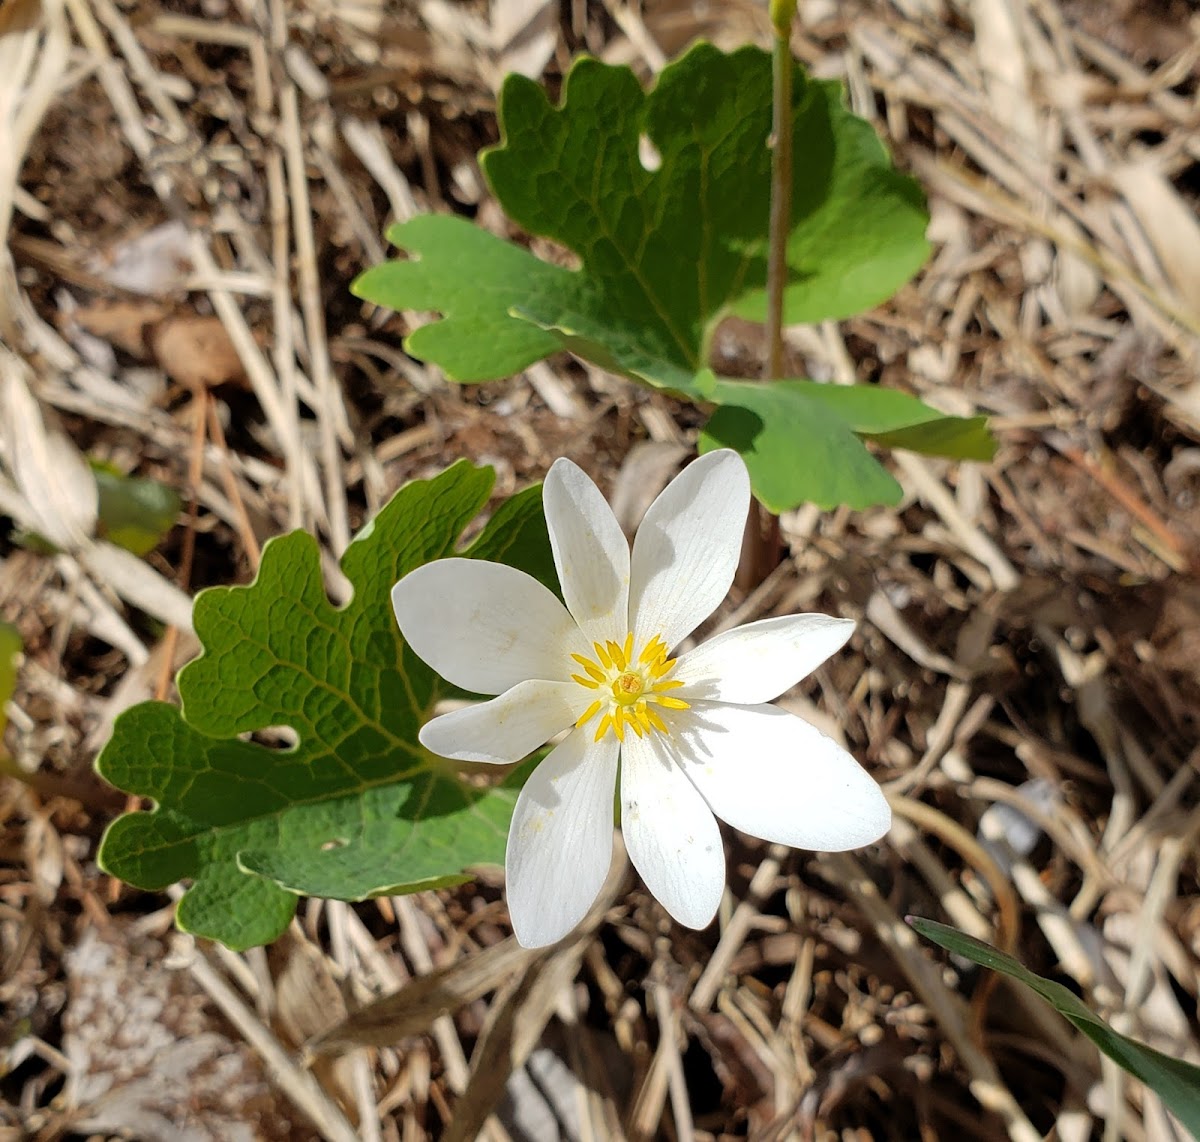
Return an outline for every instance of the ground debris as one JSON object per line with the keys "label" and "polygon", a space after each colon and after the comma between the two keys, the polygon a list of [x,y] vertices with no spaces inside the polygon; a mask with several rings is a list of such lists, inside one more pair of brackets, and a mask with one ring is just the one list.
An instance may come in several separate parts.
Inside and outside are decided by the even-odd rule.
{"label": "ground debris", "polygon": [[89,927],[65,957],[68,996],[63,1018],[63,1051],[71,1067],[61,1102],[74,1130],[121,1133],[151,1142],[208,1142],[249,1142],[254,1139],[311,1138],[273,1088],[257,1057],[214,1018],[203,994],[187,974],[166,965],[167,945],[156,937],[138,935],[135,925],[115,924],[105,933]]}

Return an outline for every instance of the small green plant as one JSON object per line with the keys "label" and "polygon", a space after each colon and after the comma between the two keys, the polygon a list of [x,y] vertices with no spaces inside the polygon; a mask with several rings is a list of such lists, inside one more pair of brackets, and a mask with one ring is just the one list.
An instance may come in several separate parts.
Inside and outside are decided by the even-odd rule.
{"label": "small green plant", "polygon": [[[981,419],[946,417],[910,396],[869,385],[841,387],[792,378],[752,384],[712,370],[711,345],[723,317],[765,318],[770,264],[787,265],[776,302],[788,322],[838,318],[878,304],[903,284],[927,257],[925,205],[915,183],[895,171],[869,125],[847,112],[839,85],[790,77],[786,91],[795,164],[787,168],[793,219],[785,233],[769,222],[772,193],[772,56],[751,47],[727,54],[701,43],[663,71],[648,94],[629,70],[582,59],[571,68],[560,107],[531,81],[510,76],[500,100],[502,143],[481,158],[495,194],[516,224],[579,258],[576,269],[548,262],[459,218],[427,215],[392,229],[391,238],[408,256],[365,272],[354,289],[379,304],[437,311],[443,316],[410,336],[408,348],[464,382],[502,377],[563,348],[644,385],[681,394],[710,412],[700,451],[736,450],[705,458],[678,486],[691,486],[710,467],[743,492],[738,511],[720,513],[723,559],[682,557],[690,521],[708,519],[713,503],[660,509],[650,530],[675,538],[654,548],[653,575],[701,580],[707,615],[729,589],[751,487],[775,511],[806,500],[856,506],[897,500],[901,490],[863,441],[965,457],[988,457],[992,446]],[[441,699],[470,696],[450,683],[500,693],[458,669],[439,679],[441,659],[411,632],[437,615],[485,630],[484,598],[456,596],[393,620],[387,594],[398,580],[453,592],[453,569],[474,558],[538,581],[574,607],[578,559],[563,561],[565,519],[620,533],[597,492],[558,472],[554,561],[537,487],[503,504],[467,551],[456,551],[459,536],[487,500],[492,474],[458,463],[436,478],[403,487],[345,553],[342,566],[355,591],[351,603],[334,609],[323,589],[316,541],[302,532],[272,540],[251,586],[207,590],[197,597],[193,620],[204,651],[178,677],[182,708],[147,702],[122,714],[97,764],[108,781],[155,804],[114,821],[100,847],[103,868],[144,889],[191,881],[177,911],[180,926],[239,948],[271,940],[286,927],[301,893],[349,900],[458,882],[473,864],[500,862],[527,766],[482,783],[445,759],[468,756],[433,729],[483,716],[494,703],[430,722]],[[770,815],[780,803],[769,790],[756,817],[739,785],[709,773],[726,739],[699,716],[736,721],[767,772],[797,749],[802,723],[764,705],[781,690],[765,683],[750,697],[709,696],[679,660],[687,698],[665,696],[644,718],[595,709],[601,735],[626,740],[629,773],[639,764],[634,740],[674,718],[695,772],[670,795],[681,805],[686,785],[710,863],[678,892],[681,871],[643,847],[634,859],[676,917],[706,924],[723,884],[712,812],[698,812],[703,794],[726,819],[771,838],[829,848],[864,844],[887,829],[888,805],[858,764],[814,731],[804,750],[823,759],[824,803],[841,825],[822,817],[800,832]],[[768,646],[791,648],[772,683],[832,653],[849,632],[844,622],[803,615]],[[613,629],[574,649],[597,671],[611,670],[629,636],[662,652],[646,670],[675,668],[668,654],[691,630],[671,623],[648,633]],[[561,935],[591,900],[579,896],[558,907],[520,909],[519,933],[538,944]],[[558,769],[547,759],[519,820],[550,832],[546,784]],[[525,676],[529,685],[572,686],[571,710],[588,687],[568,680],[566,659]],[[575,717],[527,740],[505,763],[538,747]],[[519,641],[479,652],[487,661],[511,658]],[[603,873],[603,837],[591,847],[593,880]],[[295,739],[283,749],[260,739],[283,729]],[[631,802],[622,809],[629,837],[639,836]],[[613,781],[594,786],[611,809]]]}
{"label": "small green plant", "polygon": [[[767,510],[897,503],[902,490],[870,448],[902,448],[953,459],[989,460],[995,448],[982,417],[949,417],[908,394],[869,384],[838,386],[782,375],[782,324],[843,319],[886,301],[916,273],[928,254],[923,194],[895,169],[869,124],[847,111],[840,86],[798,73],[787,48],[792,4],[777,0],[775,53],[698,44],[664,69],[648,92],[629,69],[578,59],[555,106],[537,83],[509,76],[499,102],[501,141],[480,162],[498,202],[539,253],[452,216],[419,216],[388,231],[402,257],[362,273],[353,290],[377,305],[438,314],[406,339],[407,350],[463,383],[507,377],[559,350],[703,409],[698,460],[652,506],[631,552],[600,492],[567,460],[553,466],[545,484],[507,500],[465,550],[460,536],[488,501],[493,474],[460,461],[435,478],[406,485],[348,547],[341,564],[355,594],[339,609],[325,595],[316,540],[300,532],[269,541],[253,584],[201,592],[193,616],[203,653],[177,679],[183,708],[147,701],[120,716],[96,766],[113,785],[154,802],[113,822],[99,849],[104,870],[149,890],[189,881],[176,915],[180,927],[241,949],[277,938],[304,894],[350,900],[461,883],[477,864],[505,861],[513,927],[520,941],[537,946],[562,938],[590,907],[607,872],[617,811],[634,866],[676,920],[699,927],[711,921],[724,887],[724,856],[714,815],[768,840],[831,851],[871,843],[888,829],[891,809],[875,782],[840,746],[768,703],[845,643],[853,624],[821,615],[782,616],[723,633],[674,659],[672,652],[722,601],[734,572],[751,489]],[[1070,992],[951,927],[914,919],[923,936],[1033,988],[1112,1058],[1141,1079],[1200,1138],[1200,1071],[1115,1033]],[[101,533],[141,554],[152,549],[180,506],[164,488],[96,467]],[[723,375],[715,340],[727,317],[766,324],[765,380]],[[0,700],[12,691],[16,642],[0,625]],[[493,780],[463,763],[509,765]],[[561,732],[567,736],[541,759],[520,764]]]}
{"label": "small green plant", "polygon": [[1167,1108],[1178,1117],[1196,1139],[1200,1139],[1200,1067],[1171,1057],[1113,1030],[1065,986],[1037,975],[1013,958],[988,944],[946,925],[922,918],[910,917],[907,922],[921,935],[947,950],[986,968],[1000,972],[1032,990],[1052,1006],[1106,1055],[1157,1093]]}

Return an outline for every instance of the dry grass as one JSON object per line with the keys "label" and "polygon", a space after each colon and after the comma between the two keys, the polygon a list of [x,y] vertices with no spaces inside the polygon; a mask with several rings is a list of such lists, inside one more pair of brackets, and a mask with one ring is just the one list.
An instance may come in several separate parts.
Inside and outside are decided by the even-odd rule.
{"label": "dry grass", "polygon": [[[279,945],[240,957],[172,934],[169,903],[111,885],[93,865],[98,834],[122,806],[88,769],[116,711],[169,688],[174,668],[194,652],[187,597],[200,587],[248,578],[266,537],[300,525],[322,538],[332,594],[345,593],[334,559],[395,486],[462,456],[496,465],[500,495],[539,477],[557,454],[580,459],[632,519],[685,455],[696,424],[690,411],[563,359],[502,384],[456,389],[398,350],[405,319],[363,311],[345,289],[355,272],[381,258],[384,222],[427,209],[468,211],[502,229],[472,157],[494,134],[494,86],[513,67],[552,77],[581,49],[651,74],[698,33],[726,46],[765,38],[766,14],[757,5],[480,3],[215,0],[185,12],[91,0],[8,0],[0,10],[0,366],[5,427],[0,515],[59,539],[63,554],[44,558],[0,538],[0,617],[19,625],[27,650],[6,743],[27,779],[0,778],[0,1137],[594,1138],[1181,1139],[1153,1098],[1024,994],[932,955],[901,922],[908,911],[947,919],[1075,987],[1115,1025],[1170,1053],[1196,1059],[1200,899],[1196,878],[1200,568],[1200,23],[1182,0],[1092,5],[1071,0],[802,0],[794,48],[816,74],[837,76],[929,191],[936,255],[888,307],[842,324],[791,332],[792,370],[835,382],[877,378],[954,412],[987,411],[1003,445],[994,465],[962,468],[897,454],[906,499],[900,511],[786,515],[787,562],[748,597],[731,600],[721,624],[807,608],[859,618],[855,642],[788,704],[838,733],[890,789],[898,821],[885,845],[853,856],[816,857],[729,836],[730,887],[716,926],[700,934],[674,929],[621,863],[580,937],[538,956],[512,948],[498,882],[356,907],[309,901]],[[140,562],[95,538],[82,451],[174,484],[194,506],[160,551]],[[1017,845],[1019,814],[1037,826]]]}

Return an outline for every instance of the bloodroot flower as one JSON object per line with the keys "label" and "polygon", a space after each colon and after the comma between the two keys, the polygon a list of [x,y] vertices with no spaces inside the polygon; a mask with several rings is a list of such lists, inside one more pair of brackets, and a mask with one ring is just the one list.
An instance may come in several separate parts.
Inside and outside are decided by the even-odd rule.
{"label": "bloodroot flower", "polygon": [[607,502],[585,473],[564,458],[554,462],[543,487],[544,509],[565,606],[549,590],[519,569],[480,560],[450,558],[422,566],[396,584],[391,595],[400,630],[413,650],[444,678],[462,688],[498,698],[434,718],[419,733],[426,748],[448,759],[513,764],[566,729],[568,734],[535,769],[518,796],[506,849],[507,896],[515,935],[528,948],[559,940],[581,920],[599,892],[612,858],[615,792],[619,780],[622,830],[630,859],[650,890],[678,922],[697,929],[710,923],[726,881],[724,854],[715,814],[734,828],[769,841],[820,851],[843,851],[876,841],[890,828],[890,809],[879,787],[848,753],[805,721],[768,704],[846,644],[854,623],[814,613],[775,617],[735,628],[673,658],[672,651],[714,611],[728,592],[738,560],[750,494],[746,465],[736,453],[723,449],[698,458],[657,497],[639,527],[632,552]]}

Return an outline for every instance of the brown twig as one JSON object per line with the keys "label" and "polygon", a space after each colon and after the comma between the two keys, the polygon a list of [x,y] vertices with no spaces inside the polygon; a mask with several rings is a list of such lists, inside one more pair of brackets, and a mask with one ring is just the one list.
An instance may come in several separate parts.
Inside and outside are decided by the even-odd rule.
{"label": "brown twig", "polygon": [[[221,468],[222,482],[234,511],[239,536],[252,569],[256,571],[261,557],[261,548],[252,526],[241,492],[230,465],[226,461]],[[214,399],[206,393],[203,400],[207,411],[208,432],[213,442],[227,457],[229,450]]]}
{"label": "brown twig", "polygon": [[[1163,559],[1176,571],[1200,575],[1200,554],[1146,503],[1117,473],[1094,459],[1073,443],[1065,434],[1058,432],[1047,432],[1044,438],[1047,444],[1089,476],[1123,508],[1147,529],[1161,544],[1169,558]],[[1155,552],[1162,557],[1164,552]]]}
{"label": "brown twig", "polygon": [[[192,406],[193,422],[187,481],[189,498],[177,582],[187,592],[191,580],[195,551],[196,528],[199,508],[198,497],[203,471],[203,453],[206,440],[206,404],[211,399],[205,390],[195,390]],[[177,627],[169,626],[164,637],[164,654],[154,693],[157,700],[164,700],[169,690],[179,632]]]}
{"label": "brown twig", "polygon": [[[917,826],[935,835],[954,850],[984,878],[997,905],[996,945],[1005,953],[1012,954],[1016,951],[1020,932],[1020,910],[1016,893],[1001,868],[970,832],[957,822],[928,804],[901,795],[893,794],[888,798],[893,810]],[[986,974],[972,997],[971,1008],[971,1035],[978,1044],[983,1045],[987,1005],[998,979],[995,973]]]}

